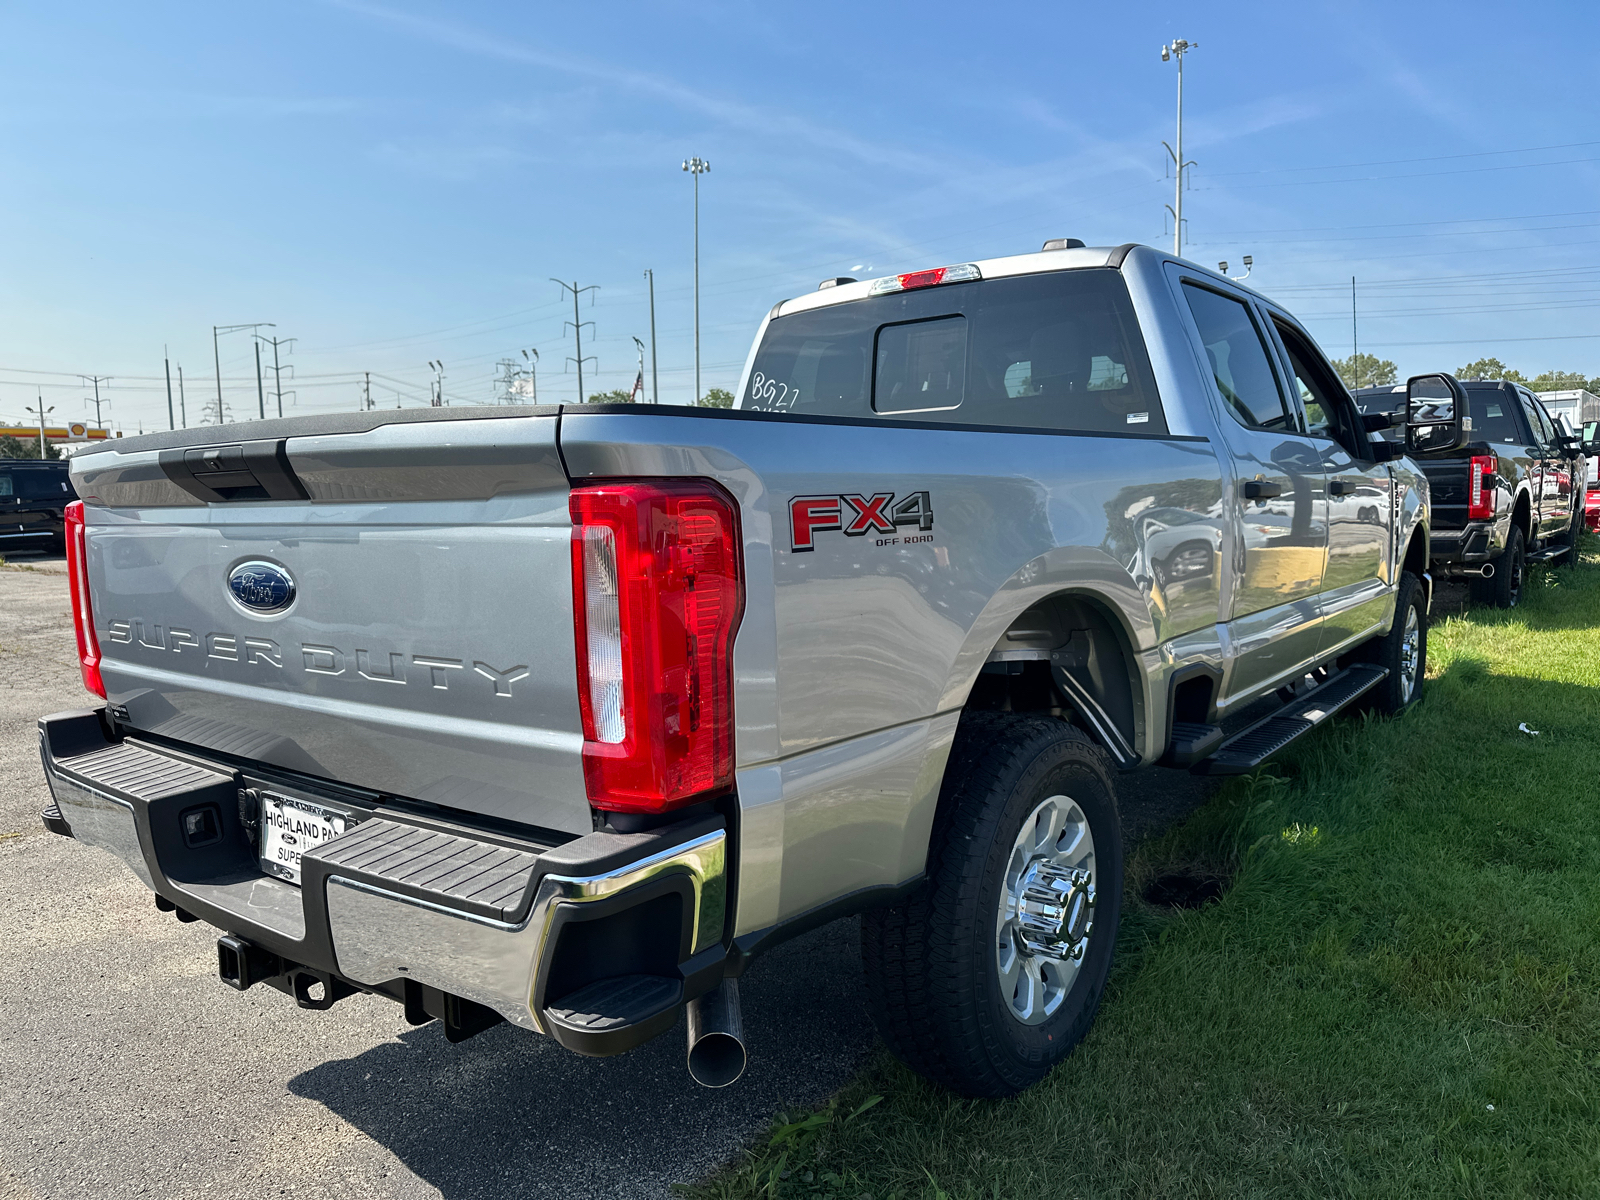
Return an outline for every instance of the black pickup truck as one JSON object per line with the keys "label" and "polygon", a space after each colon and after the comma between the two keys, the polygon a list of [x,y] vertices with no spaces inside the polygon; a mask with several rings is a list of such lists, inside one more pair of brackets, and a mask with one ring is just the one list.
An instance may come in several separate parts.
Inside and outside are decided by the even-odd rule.
{"label": "black pickup truck", "polygon": [[[1527,562],[1575,561],[1575,544],[1584,519],[1585,444],[1554,423],[1532,391],[1508,381],[1462,380],[1468,403],[1459,446],[1435,451],[1413,450],[1411,455],[1429,479],[1433,518],[1430,545],[1431,566],[1437,576],[1470,578],[1473,601],[1508,608],[1519,603]],[[1406,388],[1376,387],[1355,390],[1356,403],[1365,416],[1388,414],[1403,422]],[[1400,440],[1402,430],[1381,431],[1389,440]]]}
{"label": "black pickup truck", "polygon": [[77,497],[70,482],[69,463],[65,460],[0,459],[0,553],[23,549],[62,552],[64,548],[64,510]]}

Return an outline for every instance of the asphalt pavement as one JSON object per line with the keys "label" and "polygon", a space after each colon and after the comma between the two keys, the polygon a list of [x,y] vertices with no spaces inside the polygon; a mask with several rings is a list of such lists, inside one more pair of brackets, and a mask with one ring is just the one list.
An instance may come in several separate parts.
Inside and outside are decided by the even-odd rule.
{"label": "asphalt pavement", "polygon": [[[695,1180],[732,1157],[785,1106],[817,1102],[844,1083],[870,1054],[876,1041],[863,1006],[855,921],[837,922],[773,950],[740,983],[751,1066],[739,1084],[712,1092],[686,1075],[682,1025],[632,1053],[609,1059],[579,1058],[544,1038],[504,1025],[454,1047],[436,1023],[412,1029],[392,1001],[359,995],[321,1013],[298,1009],[289,997],[263,986],[238,994],[217,980],[214,929],[157,912],[145,887],[111,854],[45,832],[37,814],[48,798],[37,755],[36,719],[42,714],[90,705],[78,674],[62,560],[19,557],[0,574],[0,910],[0,1198],[328,1196],[484,1200],[512,1197],[663,1197],[673,1182]],[[1170,771],[1132,777],[1130,840],[1187,812],[1209,792],[1205,781]]]}

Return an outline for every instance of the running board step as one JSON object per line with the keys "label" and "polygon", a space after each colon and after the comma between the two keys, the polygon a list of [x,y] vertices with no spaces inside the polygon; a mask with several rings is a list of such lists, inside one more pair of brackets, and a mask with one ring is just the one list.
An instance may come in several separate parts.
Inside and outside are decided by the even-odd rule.
{"label": "running board step", "polygon": [[1549,548],[1549,547],[1536,551],[1528,551],[1525,557],[1528,562],[1545,562],[1561,556],[1567,553],[1569,547],[1564,546]]}
{"label": "running board step", "polygon": [[1173,722],[1168,750],[1160,761],[1160,765],[1178,768],[1188,768],[1205,759],[1216,751],[1224,738],[1224,731],[1219,727],[1209,724],[1190,722]]}
{"label": "running board step", "polygon": [[1195,764],[1190,770],[1201,775],[1234,775],[1247,773],[1302,735],[1329,719],[1387,677],[1388,669],[1360,663],[1342,670],[1317,687],[1230,738],[1211,756]]}

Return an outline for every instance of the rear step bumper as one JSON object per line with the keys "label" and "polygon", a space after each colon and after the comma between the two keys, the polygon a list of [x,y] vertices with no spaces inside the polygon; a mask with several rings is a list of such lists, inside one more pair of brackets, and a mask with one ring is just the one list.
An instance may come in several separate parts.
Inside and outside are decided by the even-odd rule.
{"label": "rear step bumper", "polygon": [[[324,1008],[359,989],[401,1001],[414,1024],[439,1016],[453,1041],[504,1019],[587,1054],[618,1054],[671,1026],[684,1005],[722,980],[728,909],[725,828],[721,817],[709,815],[639,834],[597,833],[552,846],[434,820],[366,797],[319,796],[350,815],[346,831],[303,855],[301,886],[261,871],[249,827],[246,785],[259,780],[223,762],[112,733],[99,710],[81,710],[40,719],[41,758],[54,801],[51,828],[115,853],[181,919],[202,919],[229,934],[219,944],[219,975],[237,989],[263,981],[295,997],[303,1008]],[[206,837],[184,836],[198,810],[208,810]],[[291,795],[305,789],[298,781],[282,785]]]}

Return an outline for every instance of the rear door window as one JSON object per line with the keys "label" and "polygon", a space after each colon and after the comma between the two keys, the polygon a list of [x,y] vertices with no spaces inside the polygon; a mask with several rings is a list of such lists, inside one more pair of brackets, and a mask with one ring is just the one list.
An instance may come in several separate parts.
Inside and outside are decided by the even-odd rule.
{"label": "rear door window", "polygon": [[741,404],[744,409],[855,417],[882,415],[925,421],[1166,436],[1168,429],[1126,285],[1116,270],[1096,268],[955,284],[837,304],[773,319],[758,350]]}
{"label": "rear door window", "polygon": [[1244,426],[1279,431],[1299,431],[1270,363],[1269,351],[1248,307],[1238,300],[1186,282],[1184,292],[1197,325],[1215,382],[1231,415]]}

